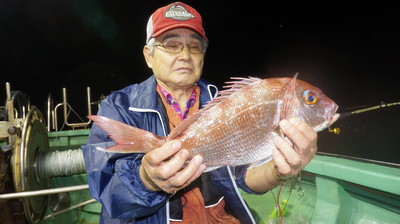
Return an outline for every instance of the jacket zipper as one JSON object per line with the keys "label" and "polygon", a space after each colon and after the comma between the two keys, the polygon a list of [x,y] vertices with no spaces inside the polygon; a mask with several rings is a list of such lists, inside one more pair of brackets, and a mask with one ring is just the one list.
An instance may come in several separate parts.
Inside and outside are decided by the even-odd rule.
{"label": "jacket zipper", "polygon": [[[145,112],[155,113],[157,114],[161,122],[162,127],[164,135],[165,136],[167,136],[165,122],[162,117],[159,111],[152,109],[145,109],[141,108],[129,107],[129,110],[132,111],[136,112],[140,112],[147,113]],[[210,99],[213,100],[218,94],[218,88],[214,85],[209,84],[208,86],[207,84],[207,88]],[[166,203],[166,216],[167,224],[170,224],[170,219],[169,212],[170,214],[169,207],[169,198]],[[214,96],[212,96],[211,88],[215,88],[216,90],[216,92]],[[229,169],[228,167],[228,171],[232,180],[233,180]],[[239,197],[243,204],[243,199],[242,199],[239,194]],[[249,212],[247,206],[245,206],[247,212]],[[232,181],[235,187],[236,188],[236,183],[235,183]],[[252,219],[253,220],[252,216],[250,216]],[[236,193],[238,193],[237,190],[236,191]]]}

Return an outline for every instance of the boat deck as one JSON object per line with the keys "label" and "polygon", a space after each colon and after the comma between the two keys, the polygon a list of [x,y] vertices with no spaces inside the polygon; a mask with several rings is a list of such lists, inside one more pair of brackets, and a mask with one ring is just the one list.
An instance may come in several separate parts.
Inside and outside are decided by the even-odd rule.
{"label": "boat deck", "polygon": [[[286,209],[283,213],[284,220],[291,220],[296,223],[395,223],[400,221],[400,166],[396,164],[386,164],[374,161],[363,160],[355,158],[342,158],[337,155],[318,154],[302,172],[301,185],[295,183],[292,190],[287,186],[283,187],[279,197],[282,207]],[[249,205],[257,223],[266,223],[277,216],[276,204],[275,199],[278,195],[279,187],[263,195],[251,195],[243,192],[243,197]],[[40,223],[98,223],[101,206],[95,202],[44,220]],[[49,132],[50,150],[59,150],[74,149],[85,143],[89,130],[75,131]],[[60,187],[87,184],[86,174],[65,177],[52,178],[51,187]],[[88,190],[69,192],[71,207],[91,200]],[[55,214],[48,209],[47,215]]]}

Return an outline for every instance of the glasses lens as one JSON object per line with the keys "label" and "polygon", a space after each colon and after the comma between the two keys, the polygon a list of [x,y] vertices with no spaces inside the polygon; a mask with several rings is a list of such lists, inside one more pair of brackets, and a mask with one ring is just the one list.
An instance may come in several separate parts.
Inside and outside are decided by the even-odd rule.
{"label": "glasses lens", "polygon": [[[162,45],[168,53],[178,53],[182,52],[184,44],[184,43],[177,41],[169,41],[171,42],[166,42],[166,43]],[[198,54],[203,53],[202,45],[201,42],[193,42],[186,45],[190,53],[194,54]]]}
{"label": "glasses lens", "polygon": [[180,53],[182,50],[183,43],[181,42],[171,41],[173,42],[168,42],[163,45],[166,51],[172,53]]}
{"label": "glasses lens", "polygon": [[204,53],[203,52],[202,46],[201,42],[193,42],[189,44],[188,45],[189,51],[194,54]]}

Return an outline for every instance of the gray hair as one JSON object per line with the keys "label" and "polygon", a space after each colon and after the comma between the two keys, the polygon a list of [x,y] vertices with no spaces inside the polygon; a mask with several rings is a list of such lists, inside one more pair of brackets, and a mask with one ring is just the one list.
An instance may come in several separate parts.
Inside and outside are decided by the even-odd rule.
{"label": "gray hair", "polygon": [[150,55],[152,56],[154,53],[155,43],[155,39],[154,37],[152,38],[148,41],[146,45],[150,50]]}

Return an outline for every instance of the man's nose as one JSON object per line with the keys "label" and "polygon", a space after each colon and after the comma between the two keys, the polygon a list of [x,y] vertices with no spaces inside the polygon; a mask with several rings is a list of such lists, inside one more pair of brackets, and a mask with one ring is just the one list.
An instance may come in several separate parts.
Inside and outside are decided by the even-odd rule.
{"label": "man's nose", "polygon": [[189,46],[185,44],[181,47],[183,48],[179,55],[181,59],[188,60],[189,60],[191,55],[190,56]]}

